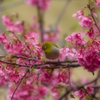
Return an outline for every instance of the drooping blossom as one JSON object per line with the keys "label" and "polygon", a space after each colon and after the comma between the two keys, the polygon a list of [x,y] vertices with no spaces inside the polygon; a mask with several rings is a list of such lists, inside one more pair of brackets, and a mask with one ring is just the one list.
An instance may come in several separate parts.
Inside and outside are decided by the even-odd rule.
{"label": "drooping blossom", "polygon": [[87,33],[86,31],[86,35],[88,35],[92,40],[95,36],[95,34],[93,28],[91,27]]}

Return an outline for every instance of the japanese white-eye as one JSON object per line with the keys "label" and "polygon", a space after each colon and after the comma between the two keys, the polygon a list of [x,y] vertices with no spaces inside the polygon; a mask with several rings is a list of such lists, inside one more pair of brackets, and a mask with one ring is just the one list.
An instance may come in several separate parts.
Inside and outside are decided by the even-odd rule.
{"label": "japanese white-eye", "polygon": [[58,58],[60,54],[59,50],[57,46],[51,42],[45,42],[44,44],[43,42],[42,49],[44,52],[47,59],[54,60]]}

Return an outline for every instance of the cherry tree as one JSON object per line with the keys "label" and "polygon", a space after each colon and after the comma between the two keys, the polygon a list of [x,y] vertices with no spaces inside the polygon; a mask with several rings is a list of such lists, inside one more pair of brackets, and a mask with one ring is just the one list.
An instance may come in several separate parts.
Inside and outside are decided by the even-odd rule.
{"label": "cherry tree", "polygon": [[[7,99],[10,100],[45,100],[48,95],[50,94],[52,95],[54,100],[64,100],[62,99],[68,100],[76,98],[76,96],[81,100],[100,100],[100,96],[97,94],[100,94],[100,59],[100,24],[97,20],[98,17],[96,11],[94,10],[99,8],[97,7],[100,7],[100,0],[91,0],[87,1],[87,4],[81,9],[71,16],[79,20],[78,24],[82,27],[82,28],[87,30],[86,33],[80,32],[74,32],[70,35],[67,37],[65,37],[65,41],[70,44],[70,46],[66,46],[66,45],[62,48],[59,49],[60,53],[59,60],[60,61],[56,60],[49,61],[45,56],[42,50],[42,44],[46,41],[50,41],[54,43],[55,43],[60,39],[59,35],[61,31],[57,28],[57,24],[53,27],[47,30],[44,27],[44,20],[43,22],[44,15],[43,15],[50,5],[51,0],[26,0],[26,3],[32,6],[37,8],[38,13],[37,17],[34,17],[34,23],[31,25],[26,25],[21,21],[17,19],[12,18],[10,15],[3,15],[2,18],[2,22],[5,27],[6,27],[6,31],[0,34],[0,41],[4,47],[5,51],[6,49],[7,54],[6,56],[2,55],[0,57],[0,85],[3,86],[8,85],[8,92]],[[73,74],[72,69],[76,68],[80,68],[78,67],[83,67],[84,69],[82,70],[86,70],[93,75],[95,74],[95,71],[97,71],[97,76],[95,79],[91,80],[85,77],[86,78],[79,79],[80,82],[74,82],[76,81],[70,79],[71,75]],[[60,20],[62,16],[61,16],[64,12],[66,5],[70,0],[66,0],[67,2],[58,17],[58,21]],[[84,14],[87,9],[89,12],[88,14]],[[36,18],[38,19],[38,22],[35,22]],[[40,42],[39,40],[38,38],[40,38]],[[88,39],[85,38],[88,37]]]}

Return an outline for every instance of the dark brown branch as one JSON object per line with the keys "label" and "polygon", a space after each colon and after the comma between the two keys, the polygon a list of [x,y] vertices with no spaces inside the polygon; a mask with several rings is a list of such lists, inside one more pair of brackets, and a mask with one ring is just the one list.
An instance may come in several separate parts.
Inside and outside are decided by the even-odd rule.
{"label": "dark brown branch", "polygon": [[26,75],[29,71],[30,70],[27,70],[24,75],[21,79],[14,91],[12,95],[11,100],[13,100],[14,95],[22,81]]}
{"label": "dark brown branch", "polygon": [[[13,57],[18,58],[21,58],[29,60],[36,61],[32,58],[31,58],[24,56],[19,55],[16,55],[12,56],[13,59]],[[75,63],[76,62],[77,64],[77,61],[75,60],[71,61],[73,60],[68,60],[64,61],[60,61],[59,63]],[[48,61],[45,63],[51,63],[49,64],[53,63],[57,63],[59,62],[48,62]],[[5,58],[7,56],[2,56],[1,54],[0,58]]]}
{"label": "dark brown branch", "polygon": [[14,55],[16,56],[12,56],[16,58],[21,58],[34,61],[38,61],[35,59],[31,58],[19,55]]}
{"label": "dark brown branch", "polygon": [[44,23],[43,19],[44,15],[43,17],[44,13],[39,6],[39,0],[37,0],[37,9],[38,19],[40,31],[41,33],[40,34],[41,38],[40,36],[41,40],[42,44],[43,43],[43,39],[44,31]]}
{"label": "dark brown branch", "polygon": [[56,20],[54,25],[53,26],[54,31],[55,31],[59,23],[63,16],[63,15],[65,12],[68,5],[71,0],[66,0],[66,1],[58,16],[57,20]]}
{"label": "dark brown branch", "polygon": [[97,81],[100,76],[99,73],[96,78],[84,84],[84,86],[92,83]]}
{"label": "dark brown branch", "polygon": [[43,65],[52,64],[56,66],[50,67],[42,67],[43,70],[44,69],[53,69],[66,68],[70,68],[68,67],[76,68],[81,66],[77,63],[73,64],[61,64],[64,62],[60,63],[62,62],[47,62],[38,64],[30,65],[25,65],[14,63],[4,61],[0,60],[0,62],[11,65],[15,65],[21,67],[30,67],[30,66],[35,68],[36,69],[40,69],[41,67],[37,67]]}

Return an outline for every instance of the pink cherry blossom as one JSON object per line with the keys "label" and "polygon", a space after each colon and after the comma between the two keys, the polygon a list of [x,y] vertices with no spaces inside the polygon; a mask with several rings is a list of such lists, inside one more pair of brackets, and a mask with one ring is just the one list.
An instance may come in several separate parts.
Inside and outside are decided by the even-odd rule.
{"label": "pink cherry blossom", "polygon": [[77,90],[79,91],[75,91],[74,94],[79,97],[79,100],[84,100],[84,99],[86,95],[86,93],[83,93],[82,90]]}
{"label": "pink cherry blossom", "polygon": [[17,21],[13,24],[15,25],[12,25],[8,26],[8,30],[12,29],[14,31],[23,33],[24,29],[22,23],[23,22]]}
{"label": "pink cherry blossom", "polygon": [[[60,56],[59,58],[60,62],[49,61],[44,58],[43,52],[41,52],[42,48],[42,43],[38,43],[38,39],[41,33],[41,31],[39,27],[40,23],[38,23],[36,17],[34,17],[32,26],[28,24],[23,25],[23,22],[14,18],[11,16],[5,15],[2,17],[3,23],[6,27],[6,29],[12,29],[13,33],[7,31],[7,37],[5,33],[0,33],[0,42],[3,44],[4,48],[7,52],[7,56],[5,57],[0,57],[0,86],[4,86],[8,84],[8,95],[6,99],[11,100],[12,94],[13,96],[13,100],[45,100],[45,95],[47,98],[50,92],[54,99],[54,100],[58,100],[60,98],[59,97],[63,96],[62,92],[67,92],[65,87],[67,87],[68,92],[71,89],[71,92],[75,91],[74,94],[79,97],[79,100],[84,100],[87,95],[87,92],[90,96],[94,91],[93,92],[94,89],[90,86],[95,86],[93,81],[89,85],[90,80],[86,78],[82,78],[77,82],[72,80],[73,78],[71,77],[72,73],[70,71],[70,77],[69,76],[68,64],[71,62],[67,63],[66,64],[65,60],[73,61],[74,60],[78,62],[73,62],[70,64],[77,64],[79,65],[88,71],[92,73],[100,68],[100,36],[96,26],[93,25],[93,18],[88,15],[85,16],[83,10],[79,10],[77,13],[73,14],[73,17],[77,18],[79,20],[79,24],[84,28],[88,28],[88,30],[85,30],[86,34],[85,34],[82,32],[74,32],[70,35],[65,38],[66,41],[72,45],[67,45],[59,50],[60,52]],[[45,27],[44,28],[44,32],[43,38],[44,42],[46,41],[50,41],[54,43],[58,41],[60,37],[59,36],[60,31],[58,29],[54,31],[50,29],[49,27],[47,31]],[[30,5],[38,7],[41,13],[48,8],[49,5],[51,0],[26,0],[26,2]],[[80,89],[81,84],[85,86],[86,91],[84,91],[81,87]],[[97,18],[97,15],[93,10],[93,16]],[[95,0],[95,1],[98,7],[99,5],[99,1]],[[84,38],[87,34],[89,40]],[[15,92],[16,86],[18,86],[16,91]],[[83,8],[85,9],[88,7],[86,6]],[[20,85],[17,84],[21,81]],[[98,27],[100,28],[100,26],[98,23]],[[71,87],[70,89],[69,87],[71,83]],[[27,69],[29,71],[26,73]],[[51,64],[52,62],[55,64]],[[67,100],[67,96],[65,99]],[[72,71],[73,69],[69,70]],[[79,85],[79,88],[75,88],[78,87]],[[76,91],[74,90],[79,89]],[[92,4],[91,7],[92,9]],[[39,17],[38,15],[37,18]],[[15,33],[16,35],[13,34]],[[35,58],[36,60],[33,59]]]}
{"label": "pink cherry blossom", "polygon": [[97,15],[94,11],[93,13],[93,16],[96,17],[97,17]]}
{"label": "pink cherry blossom", "polygon": [[79,10],[77,13],[73,14],[72,18],[73,17],[74,17],[80,20],[81,20],[81,19],[84,15],[83,10]]}
{"label": "pink cherry blossom", "polygon": [[58,80],[58,82],[62,82],[68,84],[69,84],[68,74],[69,73],[63,70],[62,73],[61,71],[57,78]]}
{"label": "pink cherry blossom", "polygon": [[82,39],[82,37],[81,33],[77,32],[75,32],[73,33],[64,39],[67,41],[73,42],[73,41]]}
{"label": "pink cherry blossom", "polygon": [[87,89],[86,89],[89,94],[92,94],[94,89],[92,87],[88,86]]}
{"label": "pink cherry blossom", "polygon": [[84,28],[90,28],[92,26],[93,22],[91,18],[87,16],[84,16],[79,22],[80,25]]}
{"label": "pink cherry blossom", "polygon": [[75,47],[79,46],[83,46],[87,43],[86,42],[83,38],[82,40],[83,36],[82,33],[76,32],[73,33],[64,39],[67,41],[70,41]]}
{"label": "pink cherry blossom", "polygon": [[50,92],[52,93],[52,97],[53,96],[55,100],[58,100],[59,96],[59,92],[58,89],[55,88],[51,88]]}
{"label": "pink cherry blossom", "polygon": [[100,64],[99,55],[97,53],[99,52],[97,51],[93,48],[89,49],[91,48],[87,49],[89,50],[85,50],[81,52],[81,55],[78,59],[78,63],[86,69],[91,72],[93,72],[99,68]]}
{"label": "pink cherry blossom", "polygon": [[91,26],[90,30],[85,34],[88,35],[92,40],[94,37],[94,33],[95,35],[93,28]]}
{"label": "pink cherry blossom", "polygon": [[95,0],[97,8],[98,7],[100,7],[100,0]]}
{"label": "pink cherry blossom", "polygon": [[64,48],[60,49],[60,54],[59,58],[60,60],[64,60],[66,57],[70,60],[76,60],[77,59],[76,50],[73,48]]}
{"label": "pink cherry blossom", "polygon": [[5,26],[9,26],[13,25],[13,21],[6,15],[3,15],[2,17],[2,21]]}
{"label": "pink cherry blossom", "polygon": [[79,96],[83,94],[82,90],[78,90],[80,91],[76,91],[73,93],[77,96]]}
{"label": "pink cherry blossom", "polygon": [[6,44],[8,42],[7,38],[4,33],[1,33],[0,36],[0,41],[2,44]]}
{"label": "pink cherry blossom", "polygon": [[[99,33],[100,34],[98,30],[94,24],[93,27],[94,33]],[[97,23],[97,24],[100,29],[100,23]]]}
{"label": "pink cherry blossom", "polygon": [[79,82],[83,84],[89,81],[89,78],[85,77],[81,77],[83,78],[80,78]]}
{"label": "pink cherry blossom", "polygon": [[44,41],[44,42],[49,41],[54,43],[57,42],[58,38],[59,40],[59,32],[61,31],[57,30],[54,32],[49,32],[51,33],[47,32],[46,35],[45,33],[43,37]]}

